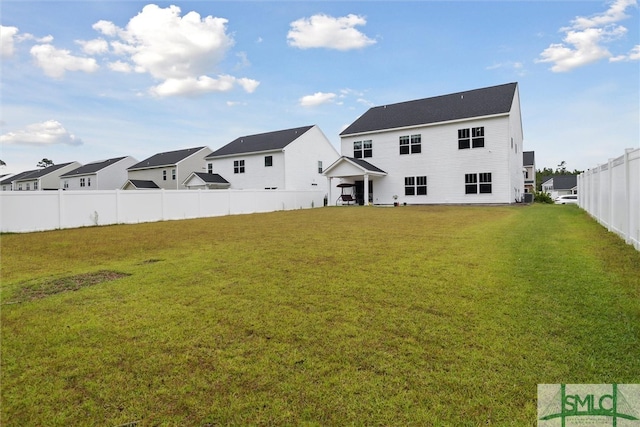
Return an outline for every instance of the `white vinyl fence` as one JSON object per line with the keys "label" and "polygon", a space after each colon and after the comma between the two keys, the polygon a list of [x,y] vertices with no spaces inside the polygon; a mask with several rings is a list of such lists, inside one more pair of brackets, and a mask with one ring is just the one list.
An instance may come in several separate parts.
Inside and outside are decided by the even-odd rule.
{"label": "white vinyl fence", "polygon": [[624,155],[614,159],[610,159],[607,163],[588,170],[577,177],[579,206],[586,211],[608,230],[616,233],[629,244],[640,250],[640,149],[627,149]]}
{"label": "white vinyl fence", "polygon": [[126,224],[265,212],[323,207],[325,193],[318,191],[259,190],[149,190],[71,191],[14,191],[0,192],[0,232],[28,232],[111,224]]}

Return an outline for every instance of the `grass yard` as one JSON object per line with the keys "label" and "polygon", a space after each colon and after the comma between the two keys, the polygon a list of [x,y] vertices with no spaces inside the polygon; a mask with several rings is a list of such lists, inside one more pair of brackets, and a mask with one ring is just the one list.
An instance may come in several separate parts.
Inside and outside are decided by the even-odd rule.
{"label": "grass yard", "polygon": [[528,207],[340,207],[134,225],[121,225],[2,236],[1,343],[1,425],[6,426],[115,426],[124,424],[182,426],[237,425],[452,425],[535,425],[537,383],[640,383],[640,254],[574,206],[536,205]]}

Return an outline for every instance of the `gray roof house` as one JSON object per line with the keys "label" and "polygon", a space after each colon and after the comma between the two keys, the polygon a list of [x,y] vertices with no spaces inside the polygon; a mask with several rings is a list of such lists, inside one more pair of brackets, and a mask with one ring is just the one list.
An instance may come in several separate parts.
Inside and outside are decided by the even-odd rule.
{"label": "gray roof house", "polygon": [[61,184],[61,188],[68,190],[113,190],[121,188],[124,183],[127,179],[127,168],[138,162],[131,156],[124,156],[100,161],[93,162],[79,167],[60,176]]}
{"label": "gray roof house", "polygon": [[[158,153],[146,159],[131,166],[127,170],[128,174],[128,178],[121,189],[126,189],[155,188],[176,190],[179,189],[187,189],[183,184],[188,176],[193,172],[203,170],[204,158],[211,153],[211,149],[205,146]],[[149,181],[144,184],[143,181]]]}
{"label": "gray roof house", "polygon": [[535,151],[524,151],[523,154],[523,168],[525,183],[525,193],[534,193],[536,189],[536,178],[535,155]]}
{"label": "gray roof house", "polygon": [[332,163],[339,157],[338,153],[317,125],[305,126],[239,137],[210,154],[206,158],[208,174],[217,174],[230,184],[230,189],[274,189],[327,191],[327,180],[322,174],[323,168]]}
{"label": "gray roof house", "polygon": [[542,191],[549,194],[554,198],[561,195],[577,194],[577,175],[555,175],[547,178],[542,184]]}
{"label": "gray roof house", "polygon": [[196,172],[192,172],[187,178],[183,184],[186,187],[190,189],[226,189],[230,187],[230,183],[218,174],[210,173]]}
{"label": "gray roof house", "polygon": [[[509,83],[500,85],[373,107],[356,119],[340,133],[342,158],[323,172],[330,180],[339,179],[342,185],[352,183],[355,187],[356,198],[359,204],[390,204],[395,203],[418,204],[463,204],[514,203],[522,201],[524,192],[523,155],[523,136],[518,83]],[[366,161],[368,165],[354,163],[358,158]]]}
{"label": "gray roof house", "polygon": [[[9,178],[12,184],[13,191],[28,191],[51,190],[58,190],[60,187],[60,181],[59,177],[63,174],[77,168],[82,165],[76,161],[49,166],[42,169],[27,171]],[[4,180],[3,185],[4,188]]]}
{"label": "gray roof house", "polygon": [[0,187],[2,191],[13,191],[13,182],[16,180],[21,179],[31,174],[34,174],[40,171],[40,169],[36,169],[34,170],[24,171],[16,174],[12,174],[8,176],[3,177],[0,183]]}

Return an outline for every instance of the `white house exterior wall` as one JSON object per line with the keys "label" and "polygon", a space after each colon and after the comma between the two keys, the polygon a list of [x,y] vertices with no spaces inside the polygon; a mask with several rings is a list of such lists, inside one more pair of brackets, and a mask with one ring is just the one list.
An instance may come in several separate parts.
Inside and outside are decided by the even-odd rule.
{"label": "white house exterior wall", "polygon": [[291,190],[320,190],[326,193],[328,192],[328,185],[326,177],[322,175],[322,171],[318,172],[318,162],[322,162],[322,170],[333,164],[340,157],[337,151],[317,125],[313,127],[284,148],[285,164],[285,181],[286,189]]}
{"label": "white house exterior wall", "polygon": [[[128,171],[128,179],[133,180],[149,180],[154,182],[162,189],[172,190],[181,189],[177,171],[177,166],[170,166],[146,169],[141,169]],[[172,171],[176,169],[176,180],[172,179]],[[166,180],[163,179],[163,171],[166,171]]]}
{"label": "white house exterior wall", "polygon": [[[271,152],[249,153],[217,158],[208,161],[212,166],[212,172],[220,175],[229,182],[231,189],[285,189],[284,168],[285,170],[285,157],[282,151],[275,151]],[[234,161],[244,161],[244,173],[234,173]],[[265,166],[265,156],[272,156],[272,166]]]}
{"label": "white house exterior wall", "polygon": [[[61,182],[60,187],[66,190],[111,190],[120,189],[128,179],[127,169],[137,163],[137,160],[132,157],[128,156],[119,161],[108,166],[94,173],[83,175],[79,175],[71,177],[60,177]],[[80,185],[80,178],[85,178],[85,186]],[[87,178],[91,179],[91,185],[87,187]],[[67,185],[65,188],[65,182]]]}
{"label": "white house exterior wall", "polygon": [[[509,165],[511,180],[511,202],[519,201],[523,198],[524,190],[523,151],[523,132],[521,118],[519,95],[518,89],[514,94],[514,98],[512,102],[511,112],[509,116]],[[511,147],[511,138],[513,138],[513,147]],[[535,170],[534,175],[535,178]]]}
{"label": "white house exterior wall", "polygon": [[[394,195],[398,196],[397,202],[411,204],[454,203],[512,203],[515,183],[514,169],[509,165],[516,160],[511,161],[510,144],[512,122],[508,115],[502,115],[410,128],[343,137],[341,143],[342,154],[353,158],[353,141],[372,140],[373,157],[364,159],[387,173],[387,176],[373,179],[373,204],[392,204]],[[492,194],[465,194],[465,173],[492,173]],[[484,126],[485,148],[458,149],[458,129],[477,127]],[[404,177],[427,176],[427,195],[404,196]],[[399,155],[399,136],[421,134],[421,153]],[[520,154],[520,180],[523,184],[522,172],[522,159]],[[521,141],[519,149],[521,154]]]}
{"label": "white house exterior wall", "polygon": [[[26,190],[27,185],[29,186],[29,190],[55,190],[60,188],[60,175],[64,174],[81,166],[81,164],[77,162],[73,162],[37,179],[30,179],[22,180],[14,184],[16,190],[17,189]],[[37,183],[37,188],[33,188],[35,183]]]}

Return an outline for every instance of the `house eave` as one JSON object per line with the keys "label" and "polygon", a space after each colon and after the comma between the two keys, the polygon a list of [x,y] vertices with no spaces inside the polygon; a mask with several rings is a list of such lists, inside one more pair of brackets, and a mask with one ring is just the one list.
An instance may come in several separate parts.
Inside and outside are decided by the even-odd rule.
{"label": "house eave", "polygon": [[241,152],[219,155],[211,154],[205,157],[205,160],[210,160],[242,156],[249,155],[263,154],[284,152],[286,147],[282,147],[284,148],[276,149],[265,150],[246,152]]}
{"label": "house eave", "polygon": [[509,116],[511,112],[508,112],[482,116],[478,116],[460,119],[430,123],[400,127],[380,129],[376,129],[367,131],[347,134],[340,134],[340,138],[354,137],[374,134],[375,133],[382,133],[416,129],[421,128],[438,126],[442,125],[459,123],[471,121],[475,121],[485,119],[489,119]]}

